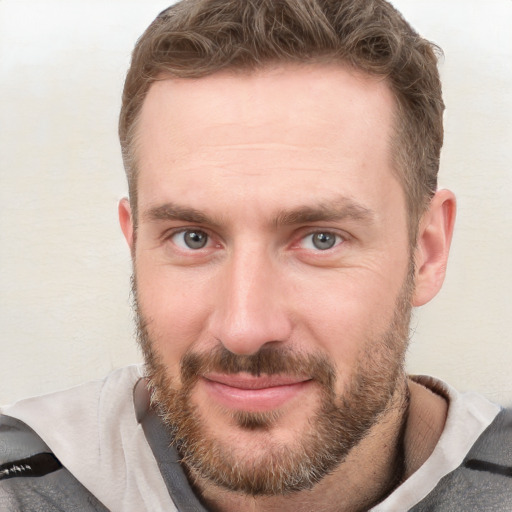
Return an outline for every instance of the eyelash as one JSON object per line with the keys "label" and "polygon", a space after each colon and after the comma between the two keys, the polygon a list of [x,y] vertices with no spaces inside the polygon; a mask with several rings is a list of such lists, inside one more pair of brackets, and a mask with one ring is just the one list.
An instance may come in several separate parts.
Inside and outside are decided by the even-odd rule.
{"label": "eyelash", "polygon": [[[339,233],[334,230],[322,229],[316,229],[300,233],[298,240],[292,244],[291,248],[308,250],[318,254],[330,252],[346,242],[348,238],[346,234]],[[162,238],[166,241],[170,241],[174,244],[181,250],[188,252],[197,252],[203,249],[209,249],[208,245],[212,243],[213,237],[205,228],[196,228],[192,226],[177,229],[166,232]],[[175,237],[189,233],[202,233],[208,238],[203,246],[195,248],[189,246],[185,247],[186,243],[181,244],[176,242]],[[304,247],[303,245],[309,237],[313,237],[316,235],[327,235],[335,238],[333,245],[323,249],[316,247]],[[217,242],[216,246],[220,248],[222,244]],[[314,245],[312,238],[309,245]],[[298,237],[294,237],[296,241]]]}

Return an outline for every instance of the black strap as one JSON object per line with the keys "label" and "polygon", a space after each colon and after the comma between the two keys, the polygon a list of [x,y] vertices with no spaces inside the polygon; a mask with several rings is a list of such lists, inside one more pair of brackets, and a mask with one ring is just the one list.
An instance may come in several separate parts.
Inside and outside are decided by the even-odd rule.
{"label": "black strap", "polygon": [[0,481],[12,478],[27,477],[41,477],[58,470],[62,468],[62,465],[56,457],[51,453],[40,453],[29,457],[0,465]]}
{"label": "black strap", "polygon": [[506,466],[485,461],[475,459],[471,459],[466,461],[464,465],[466,468],[478,471],[482,471],[491,473],[512,478],[512,467]]}

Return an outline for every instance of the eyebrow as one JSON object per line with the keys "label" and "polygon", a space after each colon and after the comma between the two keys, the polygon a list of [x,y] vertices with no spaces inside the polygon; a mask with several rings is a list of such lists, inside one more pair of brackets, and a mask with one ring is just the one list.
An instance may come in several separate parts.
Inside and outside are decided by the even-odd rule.
{"label": "eyebrow", "polygon": [[[309,205],[300,206],[289,210],[282,210],[277,212],[272,221],[275,226],[286,225],[293,225],[318,222],[331,222],[349,219],[370,225],[375,219],[375,212],[349,198],[342,197],[313,206]],[[142,214],[145,221],[170,221],[174,220],[188,222],[195,224],[206,224],[215,226],[223,223],[194,208],[184,207],[171,202],[150,208]]]}
{"label": "eyebrow", "polygon": [[348,219],[354,220],[366,224],[371,224],[374,220],[376,216],[372,210],[360,204],[349,198],[344,197],[313,206],[300,206],[291,210],[279,212],[274,221],[276,225],[290,225],[320,222],[333,222]]}
{"label": "eyebrow", "polygon": [[143,218],[148,221],[162,221],[177,220],[200,224],[214,224],[209,217],[202,212],[196,209],[187,207],[182,207],[174,203],[166,203],[162,205],[153,207],[143,213]]}

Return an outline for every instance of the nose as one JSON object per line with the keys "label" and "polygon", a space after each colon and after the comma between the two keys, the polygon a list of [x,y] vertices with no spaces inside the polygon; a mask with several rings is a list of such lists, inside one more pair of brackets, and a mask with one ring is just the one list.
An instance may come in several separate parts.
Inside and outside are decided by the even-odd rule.
{"label": "nose", "polygon": [[292,324],[283,284],[284,280],[277,261],[268,254],[266,250],[257,248],[249,248],[233,253],[224,265],[219,280],[218,299],[210,320],[210,333],[231,352],[240,355],[249,355],[257,353],[264,345],[283,343],[290,339]]}

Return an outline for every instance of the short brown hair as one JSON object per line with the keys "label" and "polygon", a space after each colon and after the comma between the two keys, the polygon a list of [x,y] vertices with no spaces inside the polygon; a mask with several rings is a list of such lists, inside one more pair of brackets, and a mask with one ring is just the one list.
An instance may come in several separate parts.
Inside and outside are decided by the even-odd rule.
{"label": "short brown hair", "polygon": [[371,75],[385,79],[396,97],[395,136],[392,142],[395,171],[404,189],[408,208],[411,242],[415,239],[418,221],[436,189],[440,152],[443,140],[442,114],[444,109],[437,65],[437,47],[417,34],[394,7],[384,0],[184,0],[161,12],[137,42],[125,83],[119,126],[120,139],[133,210],[136,214],[136,193],[137,171],[133,146],[138,116],[150,85],[162,75],[185,78],[198,78],[226,69],[254,70],[276,62],[303,62],[323,60],[348,64]]}

